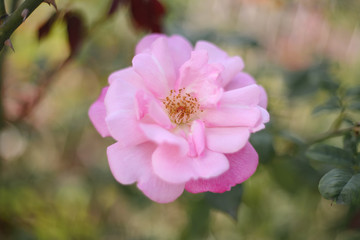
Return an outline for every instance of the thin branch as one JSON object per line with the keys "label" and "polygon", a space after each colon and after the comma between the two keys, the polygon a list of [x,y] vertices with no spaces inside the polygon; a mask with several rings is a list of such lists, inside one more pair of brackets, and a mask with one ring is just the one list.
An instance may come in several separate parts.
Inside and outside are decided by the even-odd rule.
{"label": "thin branch", "polygon": [[[1,26],[0,31],[0,51],[2,50],[5,41],[10,38],[11,35],[32,12],[44,1],[42,0],[27,0],[21,4],[14,12],[14,13],[7,17],[5,23]],[[4,0],[0,0],[1,3]],[[26,13],[25,16],[24,18],[24,13]]]}
{"label": "thin branch", "polygon": [[319,135],[319,137],[313,139],[309,141],[308,141],[307,145],[311,145],[328,139],[339,136],[343,135],[348,132],[355,131],[357,130],[357,127],[355,126],[351,126],[353,127],[346,128],[339,130],[334,131],[322,134],[323,135]]}
{"label": "thin branch", "polygon": [[7,16],[7,13],[5,7],[4,0],[0,0],[0,19],[2,19]]}

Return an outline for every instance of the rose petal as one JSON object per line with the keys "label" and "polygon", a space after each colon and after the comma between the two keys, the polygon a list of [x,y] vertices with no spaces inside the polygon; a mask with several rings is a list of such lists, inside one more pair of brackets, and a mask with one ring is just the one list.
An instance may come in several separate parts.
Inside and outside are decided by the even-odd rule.
{"label": "rose petal", "polygon": [[[173,59],[174,65],[176,70],[180,69],[180,68],[186,61],[190,59],[192,49],[192,45],[184,38],[178,35],[172,35],[168,40],[168,42],[170,53]],[[177,72],[178,76],[179,72]]]}
{"label": "rose petal", "polygon": [[221,126],[226,127],[253,127],[257,124],[259,119],[261,116],[260,110],[256,107],[244,107],[240,106],[236,107],[221,107],[210,109],[205,110],[202,115],[202,119],[207,127]]}
{"label": "rose petal", "polygon": [[132,67],[130,67],[117,71],[113,72],[109,77],[108,80],[109,84],[111,84],[115,81],[119,80],[120,81],[126,81],[136,86],[139,86],[139,83],[140,85],[142,80],[141,80],[140,76],[136,73]]}
{"label": "rose petal", "polygon": [[110,169],[113,175],[117,181],[123,184],[131,184],[139,180],[142,176],[151,174],[151,156],[155,149],[156,149],[156,145],[152,143],[145,143],[134,146],[128,147],[123,147],[122,144],[118,142],[108,147],[107,153]]}
{"label": "rose petal", "polygon": [[136,44],[136,49],[135,51],[136,55],[140,53],[149,52],[151,48],[152,43],[157,39],[160,37],[165,36],[162,34],[151,34],[147,35],[139,41],[137,45]]}
{"label": "rose petal", "polygon": [[229,82],[231,82],[238,73],[243,70],[244,66],[244,62],[243,61],[240,57],[236,56],[232,57],[230,57],[225,60],[218,62],[221,63],[224,67],[224,69],[221,75],[223,81],[222,86],[226,86]]}
{"label": "rose petal", "polygon": [[106,87],[102,89],[101,93],[98,98],[90,107],[88,113],[90,119],[96,129],[100,134],[103,138],[104,137],[110,136],[105,120],[106,116],[106,109],[104,103],[104,99],[108,89],[108,87]]}
{"label": "rose petal", "polygon": [[195,50],[204,50],[208,53],[209,61],[210,63],[214,62],[218,62],[224,60],[228,57],[227,53],[219,48],[215,45],[209,42],[205,41],[198,41],[195,46]]}
{"label": "rose petal", "polygon": [[227,154],[226,157],[228,158],[230,165],[229,170],[217,177],[209,179],[203,179],[193,180],[186,183],[185,188],[188,191],[192,193],[197,193],[209,191],[217,193],[222,193],[230,190],[234,186],[241,183],[249,178],[255,171],[257,167],[258,163],[258,156],[256,152],[252,146],[248,142],[244,148],[237,152],[232,154]]}
{"label": "rose petal", "polygon": [[258,105],[260,98],[260,88],[257,84],[253,84],[248,86],[224,92],[220,101],[220,104],[228,106],[229,105],[235,105],[240,106],[238,105],[247,106],[254,106]]}
{"label": "rose petal", "polygon": [[122,146],[130,146],[138,144],[143,142],[147,140],[145,136],[139,126],[139,123],[135,114],[133,111],[123,110],[125,111],[118,111],[115,113],[108,115],[105,120],[109,130],[111,136],[122,144]]}
{"label": "rose petal", "polygon": [[163,98],[167,95],[169,91],[169,87],[168,82],[163,71],[162,70],[160,65],[158,61],[151,55],[146,53],[142,53],[135,56],[132,61],[135,72],[141,76],[143,84],[146,88],[158,98]]}
{"label": "rose petal", "polygon": [[225,155],[221,153],[215,152],[205,149],[202,155],[197,158],[193,158],[193,167],[195,171],[197,176],[195,177],[199,178],[206,179],[219,176],[219,175],[223,173],[229,169],[229,162]]}
{"label": "rose petal", "polygon": [[240,72],[224,87],[226,91],[244,87],[249,85],[256,84],[256,82],[253,78],[252,76],[247,73],[243,72]]}
{"label": "rose petal", "polygon": [[245,146],[250,136],[250,132],[248,128],[244,127],[234,127],[232,128],[206,128],[205,132],[206,138],[206,146],[211,150],[216,152],[227,153],[233,153],[238,151]]}
{"label": "rose petal", "polygon": [[185,184],[184,183],[178,184],[174,184],[166,182],[157,177],[154,173],[150,175],[146,177],[148,178],[144,178],[139,181],[137,185],[140,190],[149,198],[154,201],[160,203],[167,203],[171,202],[175,200],[183,193]]}
{"label": "rose petal", "polygon": [[167,182],[174,183],[184,183],[192,178],[197,177],[193,167],[193,160],[181,151],[178,145],[166,144],[159,145],[157,149],[154,152],[152,156],[152,162],[154,173],[162,179]]}
{"label": "rose petal", "polygon": [[205,148],[205,142],[204,123],[200,120],[196,120],[192,123],[190,132],[188,136],[188,140],[190,151],[189,150],[189,155],[192,157],[196,157],[200,155],[201,155]]}

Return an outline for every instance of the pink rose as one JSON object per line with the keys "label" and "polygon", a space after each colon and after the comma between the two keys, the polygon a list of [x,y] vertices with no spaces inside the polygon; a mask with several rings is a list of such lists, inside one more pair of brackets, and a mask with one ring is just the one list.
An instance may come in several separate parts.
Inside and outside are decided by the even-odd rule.
{"label": "pink rose", "polygon": [[230,57],[223,51],[209,42],[198,41],[194,49],[186,39],[176,35],[169,37],[159,34],[153,34],[145,37],[138,43],[131,67],[112,73],[109,78],[109,86],[103,89],[97,101],[90,107],[89,116],[96,129],[103,137],[110,136],[117,142],[107,148],[107,152],[110,168],[117,181],[123,184],[132,184],[136,182],[139,189],[152,200],[161,203],[171,202],[180,196],[185,189],[193,194],[207,191],[221,193],[246,180],[255,172],[258,162],[258,155],[248,141],[250,134],[264,128],[264,123],[269,122],[269,115],[266,109],[267,97],[263,88],[257,84],[249,74],[242,72],[244,64],[240,57]]}

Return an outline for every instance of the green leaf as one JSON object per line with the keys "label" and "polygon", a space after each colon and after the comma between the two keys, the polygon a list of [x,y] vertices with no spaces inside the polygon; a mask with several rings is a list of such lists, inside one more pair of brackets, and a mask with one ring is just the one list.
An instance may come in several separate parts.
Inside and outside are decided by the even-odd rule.
{"label": "green leaf", "polygon": [[343,140],[343,144],[344,150],[345,150],[352,153],[353,155],[357,155],[357,145],[360,139],[360,137],[355,134],[353,133],[355,132],[349,132],[345,134]]}
{"label": "green leaf", "polygon": [[320,112],[324,110],[337,110],[341,109],[341,104],[338,98],[339,97],[333,96],[324,103],[314,108],[313,112],[311,113],[315,114]]}
{"label": "green leaf", "polygon": [[274,142],[273,135],[267,131],[265,130],[264,130],[251,135],[251,137],[250,141],[253,146],[257,151],[259,156],[259,161],[262,163],[269,163],[275,155],[275,151],[273,143]]}
{"label": "green leaf", "polygon": [[241,184],[234,187],[229,191],[222,193],[214,193],[208,192],[206,193],[205,198],[211,207],[219,210],[224,212],[228,214],[236,220],[237,220],[237,214],[239,206],[240,205],[243,193],[243,188]]}
{"label": "green leaf", "polygon": [[355,174],[357,175],[353,175],[343,188],[340,194],[339,199],[345,203],[350,204],[360,204],[360,174]]}
{"label": "green leaf", "polygon": [[360,111],[360,102],[358,101],[356,102],[351,103],[348,107],[348,109],[355,111]]}
{"label": "green leaf", "polygon": [[335,147],[327,145],[318,145],[313,148],[309,149],[306,153],[306,156],[311,159],[311,164],[316,168],[320,170],[327,170],[327,171],[334,168],[346,168],[350,169],[353,165],[354,158],[353,157],[351,153],[342,149]]}
{"label": "green leaf", "polygon": [[337,198],[340,196],[341,192],[345,186],[352,177],[352,173],[348,170],[340,169],[333,169],[324,175],[321,179],[319,183],[319,190],[321,195],[326,199],[334,200],[336,201],[341,200]]}
{"label": "green leaf", "polygon": [[360,86],[356,86],[358,87],[353,87],[348,89],[346,92],[346,96],[358,98],[360,97]]}

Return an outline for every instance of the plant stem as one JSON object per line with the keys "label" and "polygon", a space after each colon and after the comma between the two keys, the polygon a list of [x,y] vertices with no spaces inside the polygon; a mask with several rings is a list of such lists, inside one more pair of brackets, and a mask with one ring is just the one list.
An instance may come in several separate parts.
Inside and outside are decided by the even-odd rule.
{"label": "plant stem", "polygon": [[331,138],[343,135],[348,132],[350,132],[356,128],[355,126],[351,126],[353,127],[346,128],[339,130],[332,131],[327,133],[325,133],[316,138],[312,139],[313,140],[308,141],[307,145],[311,145],[325,140]]}
{"label": "plant stem", "polygon": [[7,13],[5,7],[4,0],[0,0],[0,19],[1,19],[7,15]]}
{"label": "plant stem", "polygon": [[[7,17],[4,24],[1,26],[0,31],[0,51],[2,50],[5,41],[10,38],[11,34],[20,26],[24,19],[22,15],[23,11],[27,9],[27,14],[26,18],[44,1],[42,0],[27,0],[21,4],[11,15]],[[4,0],[0,0],[1,3]]]}

